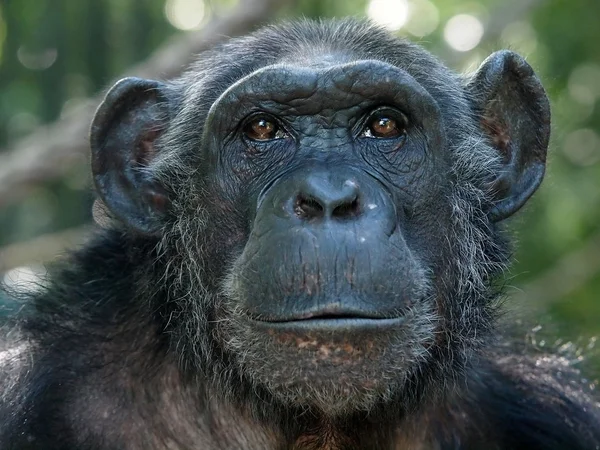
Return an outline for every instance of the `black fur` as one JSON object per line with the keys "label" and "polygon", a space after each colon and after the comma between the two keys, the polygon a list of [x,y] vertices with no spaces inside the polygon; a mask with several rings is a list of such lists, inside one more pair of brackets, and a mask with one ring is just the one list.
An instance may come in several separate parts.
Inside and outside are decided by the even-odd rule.
{"label": "black fur", "polygon": [[[496,282],[507,264],[508,246],[498,221],[516,211],[538,185],[543,173],[549,116],[543,90],[526,64],[511,54],[499,55],[480,77],[464,79],[451,72],[425,51],[356,20],[323,23],[303,22],[265,29],[206,53],[182,78],[165,84],[130,81],[138,92],[156,91],[141,101],[145,112],[129,122],[130,109],[117,111],[109,98],[92,129],[96,184],[108,211],[108,219],[81,248],[51,269],[35,294],[12,293],[14,307],[21,310],[2,326],[4,339],[0,347],[0,450],[225,449],[541,449],[600,449],[600,409],[569,360],[556,356],[514,351],[499,338],[495,328],[500,293]],[[252,164],[226,161],[234,170],[221,192],[210,183],[210,157],[203,150],[204,120],[216,99],[236,81],[270,64],[330,64],[320,57],[329,53],[337,64],[366,59],[383,61],[405,69],[438,102],[445,129],[448,168],[434,187],[444,194],[416,206],[414,215],[427,206],[440,221],[422,220],[420,228],[405,231],[414,252],[418,250],[426,299],[435,299],[435,331],[416,330],[410,339],[423,339],[427,351],[397,372],[399,381],[390,379],[391,392],[372,397],[349,382],[325,379],[312,391],[300,390],[297,396],[286,396],[279,377],[261,372],[261,366],[293,366],[299,362],[261,353],[262,341],[257,350],[241,339],[237,328],[221,325],[223,314],[236,315],[228,277],[248,240],[251,213],[242,187],[264,175],[252,175]],[[101,152],[111,150],[111,139],[156,149],[139,156],[138,166],[123,177],[112,177],[122,160],[113,160],[116,169],[103,164]],[[511,83],[518,83],[526,113],[515,124],[498,121],[514,104],[500,101],[513,90]],[[318,401],[338,386],[361,399],[330,409]],[[495,177],[515,154],[524,156],[514,164],[525,177],[513,182]],[[499,94],[495,86],[497,73],[508,73]],[[114,183],[124,183],[118,197],[110,197]],[[534,153],[518,153],[517,141]],[[246,351],[256,362],[239,360]],[[129,154],[114,153],[116,158],[131,159]],[[109,140],[107,127],[118,127]],[[421,342],[409,344],[421,351]],[[121,202],[129,194],[135,201]]]}

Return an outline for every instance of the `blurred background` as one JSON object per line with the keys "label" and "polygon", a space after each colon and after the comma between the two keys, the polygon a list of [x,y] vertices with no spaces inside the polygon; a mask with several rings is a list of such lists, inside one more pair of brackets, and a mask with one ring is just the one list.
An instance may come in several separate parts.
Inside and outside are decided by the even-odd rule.
{"label": "blurred background", "polygon": [[[24,283],[44,271],[44,264],[83,240],[92,221],[87,132],[99,94],[120,76],[133,75],[160,79],[178,75],[193,54],[229,36],[240,35],[271,21],[302,16],[316,18],[352,15],[371,18],[401,36],[405,36],[424,45],[458,71],[472,71],[494,50],[507,47],[522,53],[535,68],[549,93],[553,107],[553,134],[547,179],[535,197],[509,225],[517,240],[516,261],[506,281],[510,307],[519,309],[523,320],[525,338],[539,346],[592,348],[600,328],[600,84],[600,0],[483,0],[477,1],[439,0],[86,0],[0,0],[0,279],[9,284]],[[588,362],[600,370],[600,356],[587,349]]]}

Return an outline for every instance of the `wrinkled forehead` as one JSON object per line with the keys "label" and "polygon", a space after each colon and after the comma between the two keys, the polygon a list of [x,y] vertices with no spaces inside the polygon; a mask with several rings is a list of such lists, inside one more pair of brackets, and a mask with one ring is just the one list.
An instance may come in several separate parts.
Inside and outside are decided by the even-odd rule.
{"label": "wrinkled forehead", "polygon": [[216,114],[225,114],[231,119],[245,113],[260,109],[281,114],[306,115],[321,114],[325,111],[342,111],[361,106],[388,104],[399,107],[409,114],[437,116],[438,110],[436,102],[423,87],[410,75],[400,68],[384,62],[372,60],[362,60],[353,62],[328,66],[306,67],[288,64],[284,65],[280,64],[264,67],[241,79],[228,88],[212,105],[209,116]]}

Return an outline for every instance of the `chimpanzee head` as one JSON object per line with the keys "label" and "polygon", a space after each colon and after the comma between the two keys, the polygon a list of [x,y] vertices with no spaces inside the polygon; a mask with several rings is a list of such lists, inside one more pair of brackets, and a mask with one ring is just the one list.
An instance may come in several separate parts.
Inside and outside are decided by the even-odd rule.
{"label": "chimpanzee head", "polygon": [[517,54],[505,51],[492,54],[472,76],[458,77],[424,50],[368,24],[342,21],[324,24],[305,22],[268,28],[207,53],[181,78],[168,83],[131,78],[120,81],[107,95],[96,116],[91,135],[94,178],[98,194],[119,227],[133,239],[156,241],[156,266],[164,270],[164,332],[170,332],[172,348],[191,371],[201,371],[225,391],[239,395],[239,386],[268,402],[314,408],[333,415],[368,409],[395,398],[405,401],[434,386],[469,361],[485,341],[493,319],[494,279],[505,267],[507,250],[497,224],[517,211],[540,185],[544,172],[550,116],[547,98],[531,67]]}

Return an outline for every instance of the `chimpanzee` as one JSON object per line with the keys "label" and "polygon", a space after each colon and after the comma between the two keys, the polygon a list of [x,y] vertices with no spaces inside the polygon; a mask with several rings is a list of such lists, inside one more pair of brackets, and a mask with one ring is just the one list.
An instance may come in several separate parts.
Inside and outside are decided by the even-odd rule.
{"label": "chimpanzee", "polygon": [[550,128],[549,102],[537,76],[522,58],[509,50],[493,53],[473,75],[458,76],[423,49],[357,19],[318,22],[306,21],[268,27],[203,54],[182,77],[167,83],[128,77],[114,85],[97,111],[91,130],[92,173],[104,221],[88,242],[51,270],[34,294],[12,294],[21,310],[4,329],[0,430],[1,450],[304,449],[600,449],[599,407],[566,358],[511,349],[496,333],[502,274],[509,259],[509,244],[500,224],[526,202],[543,179]]}

